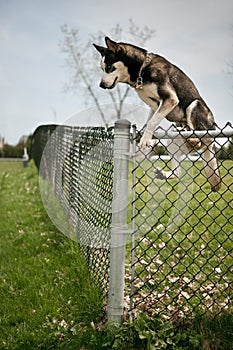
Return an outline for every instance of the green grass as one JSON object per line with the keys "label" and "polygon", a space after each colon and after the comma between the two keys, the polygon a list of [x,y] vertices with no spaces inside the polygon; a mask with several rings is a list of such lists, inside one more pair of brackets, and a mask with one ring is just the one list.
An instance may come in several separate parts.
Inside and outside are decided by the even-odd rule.
{"label": "green grass", "polygon": [[35,168],[31,163],[28,168],[23,169],[22,163],[0,163],[0,297],[0,349],[80,349],[88,332],[83,330],[87,327],[91,328],[91,322],[96,322],[100,319],[103,304],[101,294],[92,281],[85,262],[78,251],[78,245],[62,235],[58,231],[49,220],[41,202],[38,184],[38,176]]}
{"label": "green grass", "polygon": [[204,176],[201,163],[184,162],[184,170],[180,180],[161,181],[154,178],[154,166],[165,168],[168,164],[161,162],[154,164],[146,160],[138,163],[137,171],[135,222],[136,233],[135,250],[135,301],[139,310],[147,310],[151,313],[155,310],[160,311],[171,317],[183,317],[193,313],[209,311],[217,313],[227,309],[232,305],[232,276],[233,214],[232,199],[233,189],[232,178],[233,174],[232,167],[232,161],[224,161],[221,165],[222,186],[220,192],[216,193],[211,192],[210,187]]}
{"label": "green grass", "polygon": [[[195,181],[186,178],[195,196],[185,193],[181,196],[183,189],[175,180],[170,183],[154,181],[153,170],[147,163],[147,176],[143,168],[138,170],[138,174],[141,179],[137,189],[137,214],[136,223],[139,227],[136,252],[143,255],[136,265],[136,271],[143,284],[137,291],[143,295],[149,291],[154,292],[154,299],[145,299],[143,306],[148,305],[147,311],[154,310],[154,319],[141,314],[134,324],[125,323],[122,327],[104,327],[102,322],[103,302],[101,293],[90,277],[86,263],[79,251],[78,245],[62,235],[49,219],[43,207],[39,193],[38,176],[35,167],[30,163],[28,168],[23,168],[21,163],[0,163],[0,299],[0,349],[9,350],[61,349],[84,350],[114,349],[118,350],[141,349],[157,349],[149,346],[149,341],[153,347],[157,341],[167,342],[167,349],[180,350],[233,350],[232,339],[233,316],[229,308],[213,319],[212,314],[198,315],[192,319],[188,318],[180,327],[173,330],[173,326],[159,321],[156,311],[161,305],[162,300],[172,307],[184,301],[184,306],[194,308],[197,302],[195,298],[184,298],[189,294],[199,295],[197,290],[201,285],[204,289],[198,297],[204,300],[208,293],[208,288],[212,283],[215,288],[210,298],[220,300],[232,297],[232,255],[232,206],[232,162],[224,162],[221,170],[224,182],[220,193],[211,193],[203,175],[194,169]],[[167,231],[157,227],[161,224],[166,226],[174,213],[172,204],[176,202],[181,209],[184,201],[176,201],[184,197],[189,200],[186,204],[185,215],[187,222],[181,218],[175,224],[181,224],[171,236],[172,228]],[[222,296],[214,293],[222,281],[215,269],[220,267],[224,274],[224,282],[227,288],[222,291]],[[177,291],[183,291],[183,299],[177,299]],[[130,247],[127,252],[128,264],[130,259]],[[202,254],[197,257],[195,253],[201,250]],[[153,264],[146,267],[147,260]],[[223,248],[219,251],[219,241]]]}

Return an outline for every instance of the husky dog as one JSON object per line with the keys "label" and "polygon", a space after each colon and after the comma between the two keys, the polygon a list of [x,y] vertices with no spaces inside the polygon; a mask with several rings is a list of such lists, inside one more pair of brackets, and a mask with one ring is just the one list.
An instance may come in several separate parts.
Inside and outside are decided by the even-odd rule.
{"label": "husky dog", "polygon": [[[200,95],[194,84],[186,74],[176,66],[160,55],[149,53],[144,49],[127,43],[116,42],[107,37],[105,39],[106,47],[93,44],[102,56],[101,65],[103,72],[103,76],[99,86],[104,89],[113,89],[117,83],[126,83],[135,89],[139,96],[151,109],[139,145],[142,149],[152,146],[152,140],[153,132],[164,118],[177,124],[175,125],[185,130],[215,130],[215,121],[212,113]],[[207,178],[213,191],[218,191],[220,187],[220,176],[216,158],[213,148],[213,139],[209,138],[204,138],[201,140],[197,138],[191,138],[186,140],[180,139],[170,143],[168,150],[172,157],[172,171],[168,171],[156,170],[156,176],[160,178],[172,179],[180,175],[179,161],[182,154],[192,152],[203,149],[202,157]]]}

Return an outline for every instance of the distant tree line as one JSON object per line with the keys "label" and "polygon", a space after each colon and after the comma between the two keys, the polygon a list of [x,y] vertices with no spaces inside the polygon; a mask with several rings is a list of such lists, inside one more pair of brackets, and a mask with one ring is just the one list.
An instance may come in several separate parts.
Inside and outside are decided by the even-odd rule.
{"label": "distant tree line", "polygon": [[6,142],[1,150],[0,148],[0,157],[3,158],[22,158],[24,154],[24,147],[28,148],[27,149],[27,152],[29,156],[30,159],[30,153],[32,135],[28,136],[26,142],[25,139],[20,139],[20,140],[17,145],[11,145],[7,143]]}

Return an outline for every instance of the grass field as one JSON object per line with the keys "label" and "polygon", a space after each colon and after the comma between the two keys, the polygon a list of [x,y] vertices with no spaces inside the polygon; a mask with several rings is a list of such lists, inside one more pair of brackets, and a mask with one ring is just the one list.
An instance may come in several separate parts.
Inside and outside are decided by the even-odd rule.
{"label": "grass field", "polygon": [[135,272],[135,304],[139,310],[155,310],[162,311],[169,316],[182,317],[194,311],[203,312],[207,310],[216,312],[232,307],[232,290],[233,257],[232,253],[233,237],[233,204],[232,200],[233,190],[232,180],[233,176],[232,161],[223,161],[221,168],[222,184],[220,192],[216,193],[211,192],[210,187],[204,176],[201,162],[184,162],[183,173],[180,180],[162,181],[154,179],[154,167],[159,165],[162,169],[168,165],[160,161],[153,164],[149,161],[143,159],[137,166],[135,221],[136,235],[134,252],[135,256],[134,268]]}
{"label": "grass field", "polygon": [[87,327],[91,329],[91,322],[96,323],[102,315],[102,300],[101,295],[89,276],[85,262],[79,253],[77,245],[62,235],[58,231],[51,223],[46,214],[41,202],[38,184],[38,177],[35,167],[31,164],[24,170],[21,163],[0,163],[0,278],[0,349],[20,349],[24,350],[39,349],[80,349],[85,341],[85,337],[89,337]]}
{"label": "grass field", "polygon": [[[86,264],[79,251],[78,245],[62,235],[49,219],[43,207],[40,196],[38,182],[38,175],[33,164],[29,163],[28,168],[23,168],[21,163],[0,163],[0,293],[0,349],[6,350],[59,349],[85,350],[114,349],[118,350],[151,349],[160,349],[154,345],[158,342],[158,334],[163,337],[168,334],[167,343],[160,348],[179,350],[233,350],[232,333],[233,315],[224,313],[218,319],[198,318],[173,334],[173,341],[171,341],[171,326],[159,323],[157,319],[149,321],[141,318],[132,326],[128,324],[119,329],[104,328],[102,323],[103,307],[102,295],[90,276]],[[193,258],[192,251],[188,257],[182,255],[190,250],[189,243],[183,238],[186,234],[193,239],[188,227],[183,226],[171,242],[168,234],[158,230],[158,224],[165,224],[170,220],[161,218],[155,223],[151,217],[147,223],[143,217],[137,223],[143,230],[143,234],[138,239],[138,250],[144,252],[150,247],[149,258],[162,247],[163,255],[157,256],[157,262],[161,261],[165,262],[163,270],[159,262],[156,267],[157,275],[150,276],[151,270],[145,267],[146,257],[142,258],[137,268],[140,280],[145,279],[145,270],[149,278],[142,291],[155,288],[151,281],[157,281],[158,292],[162,285],[159,281],[159,275],[168,277],[175,288],[180,288],[179,282],[184,280],[184,272],[175,267],[177,275],[182,275],[180,280],[170,272],[174,257],[169,255],[172,250],[177,259],[184,262],[181,268]],[[170,193],[166,184],[154,184],[152,180],[153,176],[145,178],[142,171],[141,186],[138,191],[139,201],[137,210],[146,215],[149,209],[144,207],[145,197],[151,211],[154,205],[159,205],[152,200],[156,186],[165,186],[161,191],[166,194],[166,203],[162,197],[160,201],[165,209],[174,199],[174,193]],[[224,201],[219,203],[215,198],[221,198],[218,194],[208,194],[208,201],[217,202],[208,220],[214,215],[219,222],[217,227],[224,228],[219,238],[224,244],[224,252],[232,250],[224,236],[230,229],[228,217],[232,217],[228,206],[222,205],[227,201],[231,201],[224,186],[222,190]],[[227,268],[233,264],[230,259],[226,260],[224,273],[228,284],[232,272]],[[199,208],[195,199],[191,200],[188,210],[193,206],[198,208],[198,218],[202,215],[203,209]],[[231,164],[226,164],[225,174],[231,171]],[[200,226],[194,234],[198,237],[202,233]],[[217,249],[213,255],[210,260],[215,264]],[[176,247],[181,243],[183,251],[176,251]],[[191,265],[188,270],[189,279],[193,272]],[[203,244],[195,240],[197,249]],[[224,212],[224,226],[220,213]],[[199,185],[195,184],[193,189],[197,191]],[[149,191],[144,193],[145,183]],[[154,347],[147,345],[153,340]],[[210,235],[206,234],[205,239],[210,240]],[[231,181],[232,175],[224,180]],[[197,194],[202,198],[203,192]],[[217,244],[211,240],[213,247]],[[190,293],[186,288],[183,292]],[[190,223],[197,218],[190,219]],[[219,268],[216,264],[212,268]],[[229,287],[227,294],[231,292]]]}

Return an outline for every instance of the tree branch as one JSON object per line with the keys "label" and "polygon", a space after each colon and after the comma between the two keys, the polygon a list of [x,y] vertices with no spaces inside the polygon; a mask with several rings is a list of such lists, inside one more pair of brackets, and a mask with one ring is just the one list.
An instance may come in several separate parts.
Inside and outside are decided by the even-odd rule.
{"label": "tree branch", "polygon": [[105,127],[108,127],[108,124],[105,118],[104,112],[103,111],[95,94],[94,93],[94,92],[86,77],[86,76],[81,70],[80,73],[82,77],[82,78],[86,85],[88,90],[94,101],[98,110],[103,121],[105,125]]}

